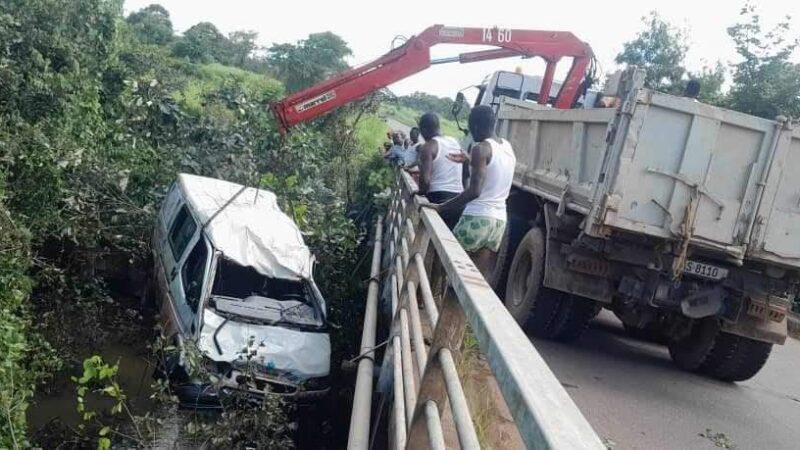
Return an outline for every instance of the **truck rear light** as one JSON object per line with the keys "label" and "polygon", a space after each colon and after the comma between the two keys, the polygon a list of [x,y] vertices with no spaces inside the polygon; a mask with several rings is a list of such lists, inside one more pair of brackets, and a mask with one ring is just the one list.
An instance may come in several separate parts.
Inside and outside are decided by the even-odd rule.
{"label": "truck rear light", "polygon": [[788,311],[788,302],[779,297],[769,296],[766,299],[751,298],[747,309],[747,313],[752,316],[757,317],[763,320],[770,320],[776,322],[781,322],[786,318]]}

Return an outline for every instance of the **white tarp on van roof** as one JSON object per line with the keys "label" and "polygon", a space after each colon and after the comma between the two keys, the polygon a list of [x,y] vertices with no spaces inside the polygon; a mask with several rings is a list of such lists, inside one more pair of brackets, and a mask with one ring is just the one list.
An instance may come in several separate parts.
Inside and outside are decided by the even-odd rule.
{"label": "white tarp on van roof", "polygon": [[[311,278],[311,255],[296,224],[279,209],[274,193],[265,190],[248,187],[239,193],[243,185],[216,179],[181,173],[178,178],[178,184],[201,224],[205,224],[213,217],[212,221],[206,226],[206,233],[214,247],[223,253],[225,257],[239,264],[251,267],[266,276],[286,279]],[[237,196],[230,204],[219,211],[233,196]]]}

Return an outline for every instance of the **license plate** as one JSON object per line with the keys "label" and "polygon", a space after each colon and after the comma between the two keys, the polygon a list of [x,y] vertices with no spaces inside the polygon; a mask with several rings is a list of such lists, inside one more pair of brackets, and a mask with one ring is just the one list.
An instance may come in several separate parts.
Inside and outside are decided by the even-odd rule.
{"label": "license plate", "polygon": [[687,261],[684,269],[684,273],[708,279],[717,280],[721,280],[727,277],[728,273],[728,269],[719,267],[709,264],[702,263],[694,261]]}

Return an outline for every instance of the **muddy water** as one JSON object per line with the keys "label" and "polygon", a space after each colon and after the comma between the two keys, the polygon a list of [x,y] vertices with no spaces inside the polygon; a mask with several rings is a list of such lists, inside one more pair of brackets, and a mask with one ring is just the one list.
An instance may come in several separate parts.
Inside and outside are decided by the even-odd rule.
{"label": "muddy water", "polygon": [[[165,418],[156,434],[156,441],[148,443],[151,448],[197,448],[203,445],[185,431],[187,424],[197,418],[197,414],[209,416],[215,413],[198,413],[193,411],[172,409],[151,400],[153,375],[150,351],[146,347],[147,341],[136,345],[112,343],[98,352],[108,364],[119,363],[117,379],[128,398],[133,415],[143,415],[147,413]],[[290,412],[296,431],[294,438],[296,448],[319,450],[341,448],[346,445],[348,407],[350,399],[349,380],[341,379],[335,375],[331,395],[318,405],[300,407]],[[76,410],[77,400],[74,382],[62,380],[60,390],[51,394],[39,394],[35,396],[28,411],[28,423],[34,437],[43,448],[55,448],[82,423],[82,417]],[[96,409],[108,410],[112,403],[92,403]],[[79,376],[79,370],[69,375]],[[85,356],[90,356],[96,352],[89,351]]]}
{"label": "muddy water", "polygon": [[[116,330],[115,337],[106,343],[84,344],[86,348],[74,352],[81,359],[100,354],[107,363],[119,365],[117,379],[128,398],[128,403],[134,415],[143,416],[148,413],[164,419],[156,434],[156,441],[147,443],[150,448],[197,448],[202,445],[185,431],[188,424],[198,418],[197,412],[168,407],[151,400],[153,377],[153,359],[148,345],[155,339],[153,311],[141,311],[141,316],[135,322],[127,321],[125,331]],[[290,414],[293,423],[295,447],[301,449],[333,449],[345,447],[352,394],[352,378],[338,374],[336,362],[332,361],[331,394],[317,405],[296,408]],[[43,448],[73,448],[87,445],[87,441],[64,446],[64,440],[74,439],[79,426],[84,422],[77,410],[76,384],[70,380],[71,376],[81,376],[82,368],[78,366],[64,372],[51,393],[36,393],[28,410],[28,422],[31,437]],[[90,408],[97,411],[108,411],[112,403],[87,399]],[[139,303],[127,301],[119,308],[135,308]],[[118,422],[124,429],[131,424],[126,417]]]}
{"label": "muddy water", "polygon": [[[114,343],[98,352],[108,364],[119,363],[117,378],[123,390],[128,396],[134,413],[143,413],[152,408],[153,404],[149,398],[152,392],[150,388],[152,380],[152,369],[148,360],[149,352],[143,344],[141,347]],[[28,413],[28,420],[30,428],[37,430],[47,425],[57,419],[64,425],[74,428],[82,422],[81,417],[76,410],[77,398],[74,383],[68,382],[56,392],[51,394],[39,394],[35,396]]]}

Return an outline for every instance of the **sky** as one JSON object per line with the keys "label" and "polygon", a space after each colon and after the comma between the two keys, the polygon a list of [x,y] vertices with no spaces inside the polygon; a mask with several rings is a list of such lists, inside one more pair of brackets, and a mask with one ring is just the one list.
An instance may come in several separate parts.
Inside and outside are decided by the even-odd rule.
{"label": "sky", "polygon": [[[169,10],[175,31],[181,32],[201,21],[211,21],[224,33],[240,30],[253,30],[259,33],[259,44],[268,46],[274,43],[295,42],[314,32],[332,31],[347,41],[353,51],[350,65],[367,62],[390,50],[394,36],[412,36],[435,24],[454,26],[569,31],[591,45],[603,74],[615,71],[614,56],[622,50],[622,45],[644,27],[640,18],[655,10],[666,20],[687,31],[690,46],[686,63],[690,70],[698,70],[719,60],[725,63],[736,62],[736,52],[725,29],[738,21],[743,0],[640,0],[629,2],[572,0],[568,2],[520,0],[467,1],[441,0],[408,0],[396,3],[352,0],[321,1],[209,0],[125,0],[125,11],[131,12],[155,2]],[[460,65],[456,63],[438,65],[389,86],[396,95],[405,95],[417,91],[450,97],[463,88],[480,83],[492,71],[522,69],[525,74],[541,75],[544,66],[539,60],[513,58]],[[774,24],[788,14],[794,17],[793,30],[800,35],[800,1],[761,0],[754,2],[766,25]],[[473,46],[439,45],[432,50],[432,59],[480,49]],[[563,62],[556,73],[557,78],[563,77],[569,63]]]}

